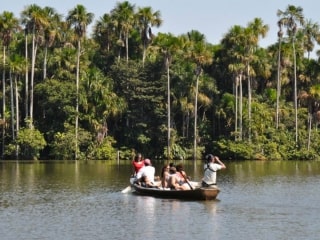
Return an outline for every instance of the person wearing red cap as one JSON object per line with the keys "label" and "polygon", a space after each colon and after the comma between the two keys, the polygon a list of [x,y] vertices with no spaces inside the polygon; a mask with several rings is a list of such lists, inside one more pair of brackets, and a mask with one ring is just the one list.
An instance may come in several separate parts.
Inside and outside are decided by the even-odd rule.
{"label": "person wearing red cap", "polygon": [[150,159],[146,158],[144,161],[144,167],[141,168],[137,173],[135,182],[144,186],[149,187],[155,187],[154,177],[155,173],[155,168],[152,166],[151,161]]}

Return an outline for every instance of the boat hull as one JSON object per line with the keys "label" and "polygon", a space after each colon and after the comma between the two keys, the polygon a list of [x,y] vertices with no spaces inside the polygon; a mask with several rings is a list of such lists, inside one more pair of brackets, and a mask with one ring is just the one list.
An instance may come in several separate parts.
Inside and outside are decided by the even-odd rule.
{"label": "boat hull", "polygon": [[143,187],[137,184],[133,184],[132,186],[134,190],[134,193],[141,195],[147,196],[151,196],[161,198],[183,199],[184,200],[212,200],[216,199],[217,195],[219,194],[220,190],[218,187],[197,187],[191,190],[174,190],[155,188],[149,188]]}

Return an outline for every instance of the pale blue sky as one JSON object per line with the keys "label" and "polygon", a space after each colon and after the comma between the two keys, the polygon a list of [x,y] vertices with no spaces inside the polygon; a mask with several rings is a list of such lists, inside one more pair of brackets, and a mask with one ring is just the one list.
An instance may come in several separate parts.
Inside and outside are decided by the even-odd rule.
{"label": "pale blue sky", "polygon": [[[205,35],[208,42],[215,44],[219,43],[223,36],[232,26],[237,25],[245,26],[256,17],[261,18],[265,24],[268,24],[270,29],[266,38],[261,40],[260,45],[265,47],[276,42],[278,29],[277,24],[278,18],[276,14],[278,9],[285,10],[289,4],[302,7],[306,19],[312,19],[312,21],[320,23],[320,2],[316,0],[270,0],[266,1],[258,0],[225,0],[221,1],[211,0],[133,0],[129,2],[139,7],[151,6],[154,11],[159,10],[164,21],[162,26],[154,32],[172,33],[176,35],[182,34],[194,29],[199,31]],[[94,13],[96,21],[105,13],[109,13],[115,6],[117,1],[113,0],[106,0],[102,1],[94,0],[20,0],[5,0],[0,7],[0,13],[5,10],[14,12],[17,17],[20,17],[20,12],[28,5],[35,3],[42,7],[47,6],[53,7],[61,14],[65,16],[68,12],[78,4],[84,5],[88,11]]]}

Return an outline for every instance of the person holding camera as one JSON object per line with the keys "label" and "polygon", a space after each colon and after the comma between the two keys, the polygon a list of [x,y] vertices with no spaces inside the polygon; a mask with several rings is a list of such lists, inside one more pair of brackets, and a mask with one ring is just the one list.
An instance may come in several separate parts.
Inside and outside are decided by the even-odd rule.
{"label": "person holding camera", "polygon": [[222,161],[216,156],[211,155],[213,154],[208,154],[206,157],[206,162],[204,165],[204,176],[202,180],[202,187],[206,187],[215,186],[216,184],[216,173],[217,171],[222,169],[226,169],[226,167]]}

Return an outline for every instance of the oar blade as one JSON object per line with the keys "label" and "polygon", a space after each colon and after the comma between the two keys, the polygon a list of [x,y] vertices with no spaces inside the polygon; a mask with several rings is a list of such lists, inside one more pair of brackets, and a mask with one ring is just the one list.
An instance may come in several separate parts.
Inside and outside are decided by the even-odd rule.
{"label": "oar blade", "polygon": [[120,192],[124,193],[128,193],[131,192],[131,186],[129,186],[127,187]]}

